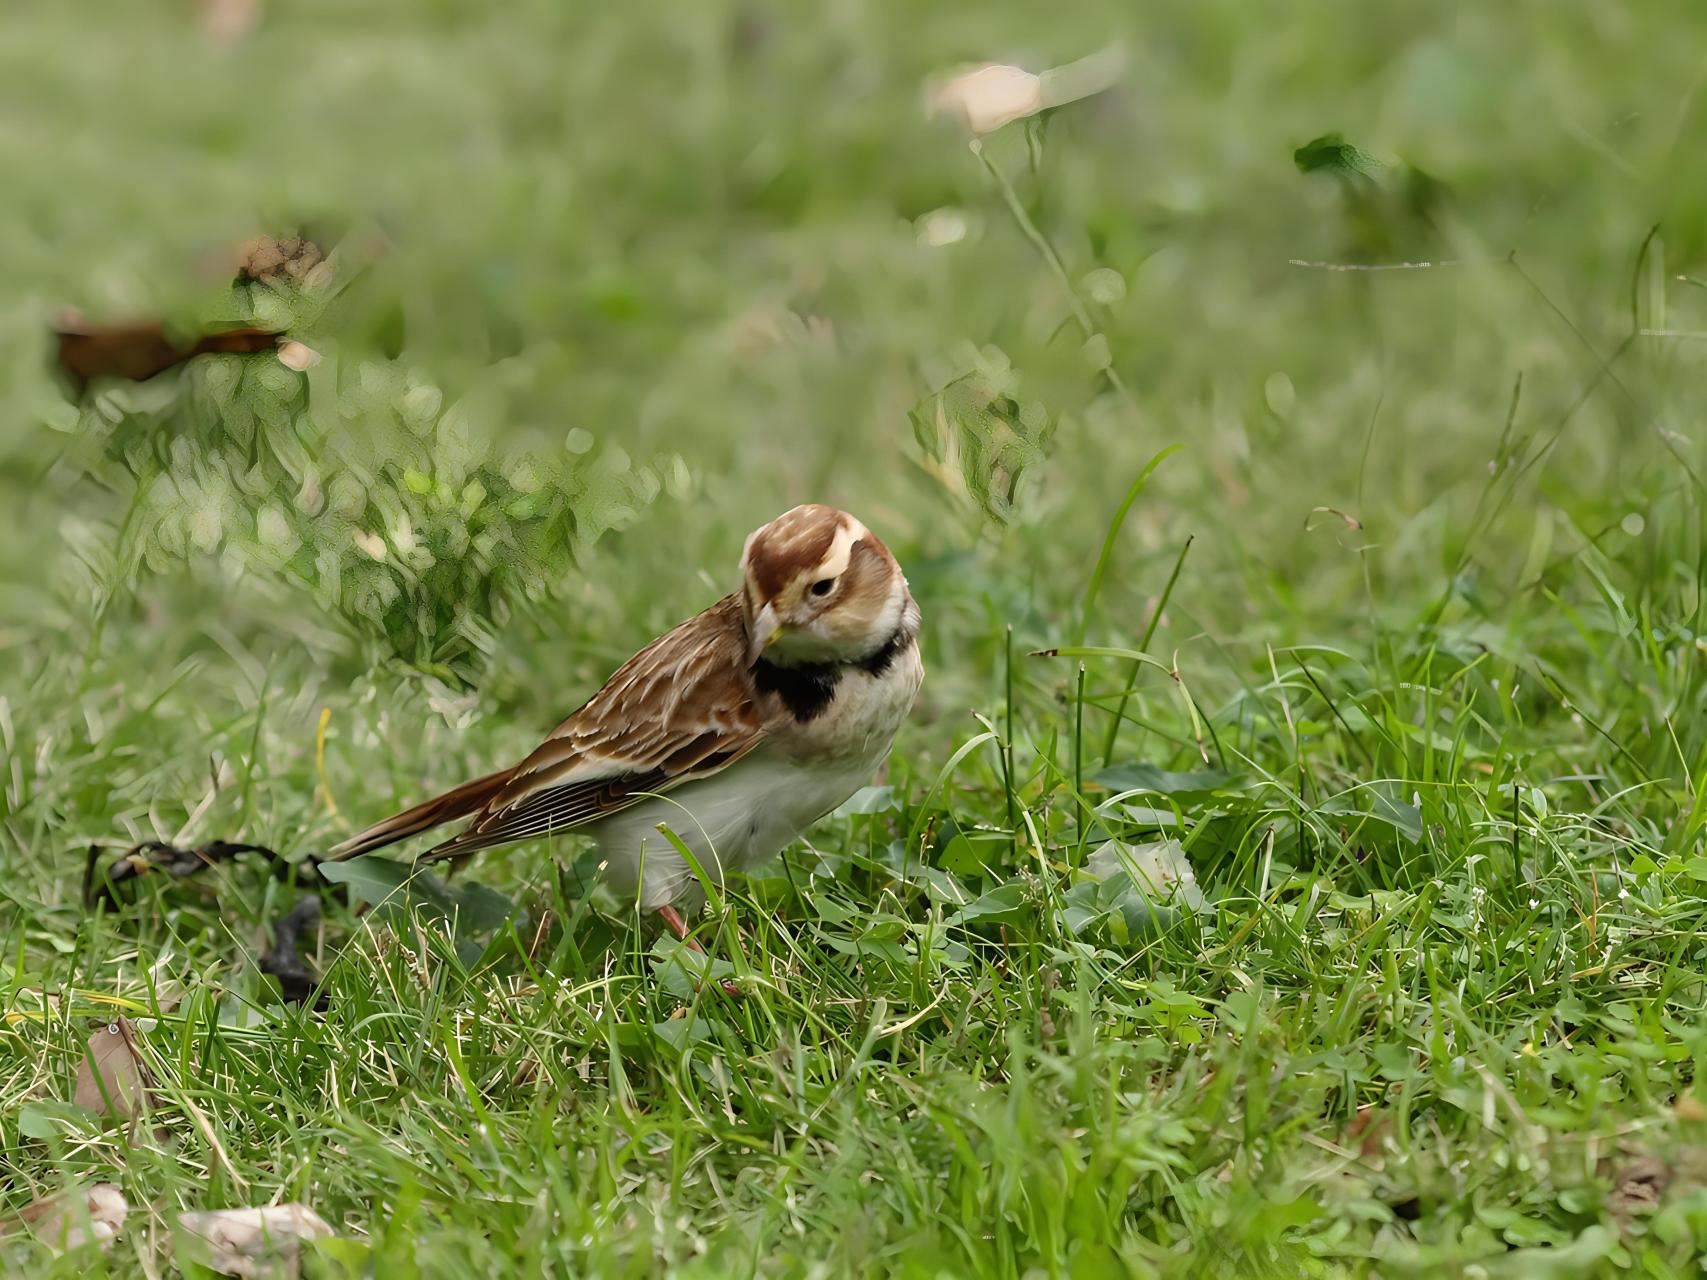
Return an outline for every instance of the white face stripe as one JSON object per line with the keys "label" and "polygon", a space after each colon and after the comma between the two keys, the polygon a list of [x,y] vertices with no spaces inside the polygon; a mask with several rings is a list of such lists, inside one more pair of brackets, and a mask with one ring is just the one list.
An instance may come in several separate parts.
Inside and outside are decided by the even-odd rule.
{"label": "white face stripe", "polygon": [[853,546],[868,534],[866,528],[853,517],[844,515],[826,555],[809,577],[813,579],[835,578],[845,573],[849,565]]}
{"label": "white face stripe", "polygon": [[[840,577],[848,568],[853,547],[863,539],[871,538],[869,531],[863,523],[847,512],[836,510],[837,524],[828,549],[821,561],[808,572],[801,573],[787,585],[802,589],[805,584],[828,577]],[[762,592],[757,590],[752,571],[752,554],[755,542],[763,535],[799,512],[806,510],[814,504],[801,504],[750,533],[744,541],[741,555],[742,589],[748,603],[748,612],[762,602]],[[787,594],[786,589],[776,593],[780,597]]]}

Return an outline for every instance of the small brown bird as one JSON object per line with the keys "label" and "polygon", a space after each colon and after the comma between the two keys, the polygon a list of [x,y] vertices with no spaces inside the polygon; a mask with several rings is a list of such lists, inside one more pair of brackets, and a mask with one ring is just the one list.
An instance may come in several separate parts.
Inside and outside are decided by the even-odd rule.
{"label": "small brown bird", "polygon": [[700,905],[704,893],[688,862],[659,829],[666,824],[715,882],[770,858],[872,779],[914,701],[924,675],[917,642],[921,616],[895,557],[853,516],[827,506],[804,504],[752,533],[742,553],[741,588],[644,647],[521,763],[466,784],[378,823],[331,850],[331,858],[358,857],[453,820],[473,819],[461,833],[425,852],[425,859],[455,858],[489,847],[581,829],[594,839],[612,887],[659,915],[680,938],[689,934],[678,908]]}

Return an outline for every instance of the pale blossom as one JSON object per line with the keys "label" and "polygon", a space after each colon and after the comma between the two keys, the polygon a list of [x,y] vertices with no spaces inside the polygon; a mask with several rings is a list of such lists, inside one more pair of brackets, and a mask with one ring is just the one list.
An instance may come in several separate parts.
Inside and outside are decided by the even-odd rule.
{"label": "pale blossom", "polygon": [[933,113],[957,116],[975,134],[989,133],[1014,120],[1037,114],[1044,106],[1041,77],[1018,67],[999,64],[987,64],[955,76],[938,85],[932,95]]}
{"label": "pale blossom", "polygon": [[950,115],[962,121],[975,136],[990,133],[1015,120],[1105,91],[1118,80],[1124,68],[1124,54],[1117,48],[1111,48],[1039,74],[1009,64],[985,63],[935,81],[929,91],[931,114]]}

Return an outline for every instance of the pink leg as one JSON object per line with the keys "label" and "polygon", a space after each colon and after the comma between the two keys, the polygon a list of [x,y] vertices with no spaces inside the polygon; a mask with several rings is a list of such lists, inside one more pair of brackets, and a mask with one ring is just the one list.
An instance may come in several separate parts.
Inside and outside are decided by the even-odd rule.
{"label": "pink leg", "polygon": [[683,943],[694,950],[703,953],[703,947],[691,935],[689,928],[678,911],[672,905],[665,905],[657,908],[657,915]]}
{"label": "pink leg", "polygon": [[[704,949],[696,939],[692,937],[689,928],[678,911],[672,905],[665,905],[657,909],[657,915],[685,945],[697,953],[705,954]],[[724,991],[732,997],[739,997],[743,994],[732,982],[725,980],[720,983]]]}

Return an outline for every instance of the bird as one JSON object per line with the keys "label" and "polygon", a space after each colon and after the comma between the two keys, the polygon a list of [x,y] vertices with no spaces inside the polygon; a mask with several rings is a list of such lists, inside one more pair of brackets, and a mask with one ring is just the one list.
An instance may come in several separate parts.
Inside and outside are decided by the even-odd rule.
{"label": "bird", "polygon": [[330,860],[360,857],[451,822],[466,820],[462,831],[423,852],[422,860],[461,859],[480,850],[576,830],[592,837],[606,883],[693,945],[684,915],[704,905],[699,875],[662,829],[675,834],[714,883],[769,860],[876,776],[917,696],[924,674],[919,647],[921,616],[899,563],[882,541],[854,516],[830,506],[808,503],[785,512],[749,535],[742,550],[739,588],[640,649],[518,764],[475,779],[374,824],[328,851]]}

